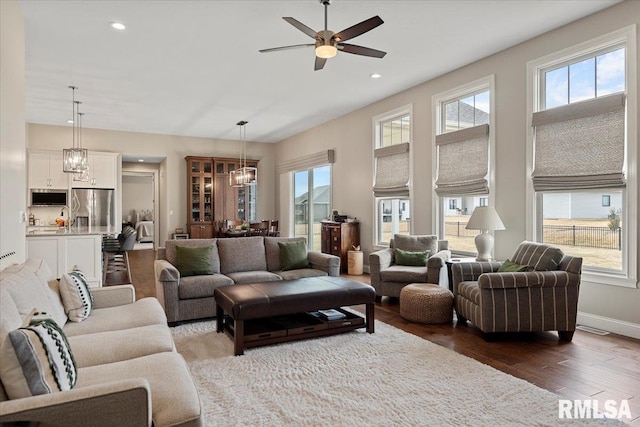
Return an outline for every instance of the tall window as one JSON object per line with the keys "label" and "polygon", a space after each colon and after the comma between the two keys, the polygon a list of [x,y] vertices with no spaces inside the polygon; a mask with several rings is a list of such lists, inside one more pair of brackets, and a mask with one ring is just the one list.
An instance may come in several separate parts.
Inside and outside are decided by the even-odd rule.
{"label": "tall window", "polygon": [[309,249],[315,251],[321,252],[321,221],[330,218],[331,206],[331,169],[330,164],[305,170],[294,172],[294,237],[306,237]]}
{"label": "tall window", "polygon": [[529,63],[532,92],[531,173],[531,183],[535,195],[531,209],[533,239],[560,247],[566,253],[582,257],[585,271],[603,275],[628,276],[630,260],[629,249],[637,253],[636,243],[629,246],[631,233],[637,233],[637,224],[629,223],[629,198],[638,198],[628,191],[636,186],[636,177],[629,175],[628,161],[637,162],[637,148],[630,149],[627,122],[632,116],[628,110],[628,95],[628,84],[634,61],[629,60],[627,46],[629,38],[635,39],[635,31],[624,30]]}
{"label": "tall window", "polygon": [[387,246],[395,233],[408,235],[410,231],[410,197],[409,192],[410,170],[411,117],[411,107],[404,107],[388,114],[374,118],[375,128],[374,135],[375,181],[374,185],[375,211],[375,245]]}
{"label": "tall window", "polygon": [[491,91],[494,77],[491,76],[450,91],[434,96],[434,111],[436,111],[436,156],[437,160],[436,175],[436,203],[437,207],[436,224],[437,231],[441,238],[448,240],[450,249],[461,254],[472,254],[476,252],[474,240],[479,231],[466,229],[467,222],[477,206],[487,206],[489,202],[489,185],[491,180],[490,155]]}

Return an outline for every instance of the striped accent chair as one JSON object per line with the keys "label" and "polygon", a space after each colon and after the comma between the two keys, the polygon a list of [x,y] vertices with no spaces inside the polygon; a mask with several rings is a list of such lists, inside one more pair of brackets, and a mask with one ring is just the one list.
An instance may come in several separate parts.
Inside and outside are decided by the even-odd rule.
{"label": "striped accent chair", "polygon": [[468,320],[486,334],[496,332],[557,331],[561,341],[571,341],[576,325],[577,307],[581,274],[582,258],[566,255],[559,249],[548,245],[525,241],[521,243],[511,259],[513,263],[526,267],[526,271],[514,272],[498,272],[503,262],[483,262],[461,263],[452,265],[452,275],[455,309],[460,323],[464,323]]}

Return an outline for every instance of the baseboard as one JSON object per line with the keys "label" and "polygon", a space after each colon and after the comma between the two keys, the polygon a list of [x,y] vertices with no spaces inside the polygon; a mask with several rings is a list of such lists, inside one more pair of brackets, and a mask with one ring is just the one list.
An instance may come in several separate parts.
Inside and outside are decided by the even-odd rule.
{"label": "baseboard", "polygon": [[582,312],[578,312],[577,317],[577,323],[583,325],[611,332],[617,334],[637,339],[640,339],[640,325],[616,319],[609,318],[592,314]]}

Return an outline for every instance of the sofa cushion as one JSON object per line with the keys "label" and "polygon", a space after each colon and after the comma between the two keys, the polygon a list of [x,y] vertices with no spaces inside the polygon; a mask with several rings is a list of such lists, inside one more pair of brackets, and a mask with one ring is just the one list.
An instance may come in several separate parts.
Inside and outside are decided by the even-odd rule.
{"label": "sofa cushion", "polygon": [[430,251],[426,250],[422,251],[411,251],[395,248],[394,251],[394,255],[396,264],[406,266],[426,266]]}
{"label": "sofa cushion", "polygon": [[209,275],[186,277],[181,278],[178,288],[178,295],[180,300],[198,298],[213,297],[214,289],[219,286],[235,284],[231,278],[221,274],[212,274],[214,275]]}
{"label": "sofa cushion", "polygon": [[54,320],[48,319],[31,320],[28,325],[10,332],[0,351],[3,363],[0,368],[0,377],[9,399],[15,399],[73,389],[77,380],[77,368],[71,350],[64,333]]}
{"label": "sofa cushion", "polygon": [[438,236],[434,235],[408,235],[394,234],[393,243],[393,248],[396,248],[409,251],[423,251],[428,250],[432,255],[438,253]]}
{"label": "sofa cushion", "polygon": [[192,247],[176,246],[176,268],[179,270],[181,277],[201,275],[210,275],[214,273],[212,263],[212,256],[213,246],[197,247]]}
{"label": "sofa cushion", "polygon": [[[158,426],[191,425],[201,425],[195,421],[201,416],[201,411],[199,397],[186,363],[180,354],[176,352],[164,352],[125,361],[80,368],[76,387],[82,387],[133,378],[143,378],[148,381],[151,392],[153,425]],[[189,423],[192,419],[194,423]]]}
{"label": "sofa cushion", "polygon": [[70,321],[75,322],[80,322],[88,318],[93,308],[93,297],[91,293],[87,279],[83,273],[79,271],[74,271],[62,275],[60,282],[60,291],[65,311]]}
{"label": "sofa cushion", "polygon": [[282,237],[265,237],[264,240],[266,256],[267,266],[267,270],[273,272],[282,270],[281,262],[280,257],[280,249],[278,243],[283,242],[306,242],[306,239],[303,237],[292,238]]}
{"label": "sofa cushion", "polygon": [[220,260],[218,252],[218,239],[190,239],[188,240],[167,240],[165,243],[165,253],[167,261],[177,267],[177,256],[176,247],[178,246],[194,248],[192,247],[204,247],[211,246],[213,247],[211,255],[211,265],[213,273],[220,273]]}
{"label": "sofa cushion", "polygon": [[277,274],[271,272],[265,271],[248,271],[244,272],[238,272],[226,274],[234,281],[235,284],[248,284],[265,282],[276,281],[282,280],[282,277]]}
{"label": "sofa cushion", "polygon": [[230,238],[218,240],[218,250],[220,258],[221,268],[221,273],[227,275],[229,273],[253,271],[265,271],[267,268],[264,241],[264,237],[245,237],[241,238]]}
{"label": "sofa cushion", "polygon": [[281,266],[283,271],[299,269],[308,267],[309,263],[307,256],[306,242],[302,241],[297,241],[295,242],[278,242],[280,253]]}
{"label": "sofa cushion", "polygon": [[9,332],[19,328],[23,322],[22,318],[12,298],[6,289],[0,286],[0,346],[7,336]]}
{"label": "sofa cushion", "polygon": [[[35,307],[39,312],[54,313],[52,301],[49,297],[49,290],[38,278],[35,272],[27,266],[23,265],[11,267],[11,271],[3,271],[2,279],[0,281],[0,286],[7,290],[14,302],[20,315],[24,319]],[[58,326],[63,326],[64,324]]]}
{"label": "sofa cushion", "polygon": [[67,337],[91,333],[128,329],[136,327],[160,324],[165,325],[167,324],[166,316],[162,307],[156,298],[143,298],[131,304],[93,310],[90,316],[85,321],[77,323],[73,322],[67,323],[63,329]]}
{"label": "sofa cushion", "polygon": [[380,272],[380,277],[383,282],[391,282],[410,283],[414,282],[421,283],[427,283],[427,267],[405,266],[393,265],[388,268]]}
{"label": "sofa cushion", "polygon": [[303,268],[305,269],[300,269],[284,271],[278,271],[274,273],[278,274],[284,280],[291,280],[308,277],[313,277],[328,276],[327,272],[321,270],[310,268]]}
{"label": "sofa cushion", "polygon": [[113,331],[108,331],[91,334],[87,334],[68,337],[68,341],[76,363],[79,368],[127,360],[162,352],[174,351],[173,339],[169,328],[164,325],[150,325],[135,328]]}
{"label": "sofa cushion", "polygon": [[475,304],[480,305],[480,289],[478,285],[478,282],[474,281],[466,281],[464,282],[460,282],[457,286],[456,290],[456,294],[462,296],[467,299],[471,301]]}
{"label": "sofa cushion", "polygon": [[59,281],[54,275],[50,268],[42,258],[29,258],[24,262],[23,267],[32,270],[40,280],[48,291],[47,294],[49,298],[51,305],[48,313],[52,319],[56,321],[59,326],[63,326],[68,320],[61,297],[59,287]]}
{"label": "sofa cushion", "polygon": [[558,248],[543,244],[528,241],[524,241],[519,245],[511,259],[514,263],[531,267],[535,271],[550,271],[557,270],[558,266],[564,255],[562,251]]}

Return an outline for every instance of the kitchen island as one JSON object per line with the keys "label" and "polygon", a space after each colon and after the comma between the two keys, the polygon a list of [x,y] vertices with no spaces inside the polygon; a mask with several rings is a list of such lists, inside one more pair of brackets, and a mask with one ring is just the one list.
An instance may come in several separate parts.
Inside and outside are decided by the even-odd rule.
{"label": "kitchen island", "polygon": [[75,267],[79,268],[87,278],[91,287],[98,287],[102,285],[102,236],[117,234],[118,230],[113,227],[100,227],[96,226],[72,227],[67,228],[50,226],[40,227],[32,226],[27,228],[27,256],[31,258],[42,258],[52,270],[56,278],[60,278],[65,273],[69,272]]}

